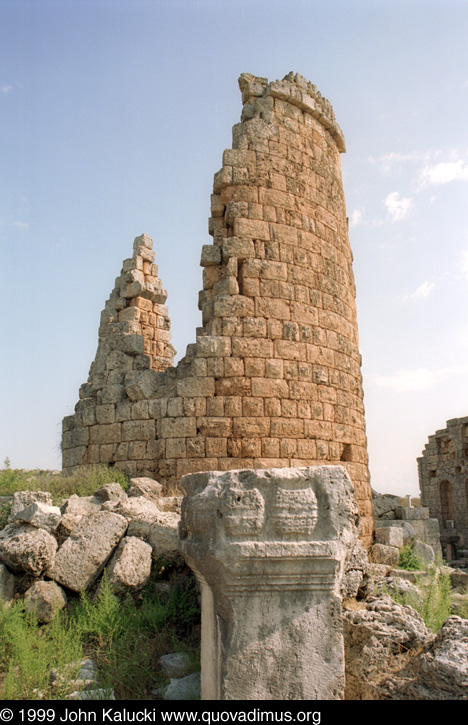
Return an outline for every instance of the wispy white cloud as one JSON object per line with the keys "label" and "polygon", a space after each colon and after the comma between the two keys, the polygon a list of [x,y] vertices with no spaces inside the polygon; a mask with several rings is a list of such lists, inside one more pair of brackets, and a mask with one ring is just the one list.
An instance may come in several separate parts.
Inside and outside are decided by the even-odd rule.
{"label": "wispy white cloud", "polygon": [[428,297],[432,293],[435,288],[435,283],[433,282],[425,281],[420,285],[416,289],[413,293],[404,296],[404,299],[420,299]]}
{"label": "wispy white cloud", "polygon": [[12,85],[2,84],[4,85],[0,85],[0,93],[5,94],[6,94],[12,91],[13,90],[13,86]]}
{"label": "wispy white cloud", "polygon": [[413,205],[413,198],[400,196],[399,192],[395,191],[390,193],[384,200],[384,204],[392,221],[399,221],[406,218],[408,216]]}
{"label": "wispy white cloud", "polygon": [[362,209],[355,209],[351,215],[349,223],[351,227],[356,226],[361,223],[362,223],[363,219],[363,213]]}
{"label": "wispy white cloud", "polygon": [[428,153],[415,152],[407,153],[391,152],[376,158],[371,156],[369,159],[370,163],[379,165],[382,172],[387,174],[395,170],[400,170],[402,167],[411,162],[419,162],[427,160],[428,156]]}
{"label": "wispy white cloud", "polygon": [[425,187],[433,185],[440,185],[456,181],[468,181],[468,164],[461,159],[458,160],[441,162],[432,165],[428,164],[422,170],[420,174],[420,182],[421,186]]}

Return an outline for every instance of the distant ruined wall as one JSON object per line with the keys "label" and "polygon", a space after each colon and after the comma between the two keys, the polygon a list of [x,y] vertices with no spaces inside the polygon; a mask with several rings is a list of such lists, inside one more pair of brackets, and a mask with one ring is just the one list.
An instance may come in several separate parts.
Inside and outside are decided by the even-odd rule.
{"label": "distant ruined wall", "polygon": [[165,295],[153,264],[152,241],[145,234],[135,240],[135,256],[127,261],[103,314],[98,352],[87,383],[81,389],[75,414],[63,420],[63,468],[68,472],[81,465],[100,462],[114,464],[132,474],[150,474],[169,487],[176,485],[184,473],[245,468],[297,467],[328,463],[345,465],[351,476],[361,511],[361,538],[370,545],[373,529],[353,276],[339,154],[345,150],[344,138],[328,101],[301,76],[292,74],[275,83],[243,73],[239,80],[243,103],[242,121],[233,127],[233,148],[224,152],[222,169],[215,174],[209,228],[214,243],[202,247],[203,285],[199,298],[203,327],[197,329],[196,343],[187,346],[186,356],[173,368]]}
{"label": "distant ruined wall", "polygon": [[459,545],[468,547],[468,416],[447,421],[447,427],[430,436],[421,457],[418,459],[419,479],[422,505],[429,508],[431,517],[438,518],[442,544],[446,543],[454,536],[460,536]]}

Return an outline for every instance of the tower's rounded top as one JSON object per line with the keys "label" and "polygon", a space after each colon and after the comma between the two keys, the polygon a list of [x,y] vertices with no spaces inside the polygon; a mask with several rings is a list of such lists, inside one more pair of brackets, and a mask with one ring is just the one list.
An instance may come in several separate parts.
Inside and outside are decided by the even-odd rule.
{"label": "tower's rounded top", "polygon": [[332,106],[328,100],[320,94],[316,86],[297,73],[291,72],[282,79],[269,83],[267,78],[257,77],[248,73],[242,73],[239,78],[239,86],[242,93],[243,105],[250,104],[257,98],[265,98],[269,96],[288,102],[298,107],[304,112],[309,113],[321,123],[330,133],[335,140],[340,152],[346,152],[345,141],[343,133],[336,121]]}

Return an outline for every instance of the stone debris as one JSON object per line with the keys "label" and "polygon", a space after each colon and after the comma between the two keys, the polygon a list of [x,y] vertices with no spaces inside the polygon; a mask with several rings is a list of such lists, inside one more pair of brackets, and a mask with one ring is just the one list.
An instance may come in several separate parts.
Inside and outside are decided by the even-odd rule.
{"label": "stone debris", "polygon": [[400,497],[389,494],[380,494],[373,490],[373,505],[375,520],[375,543],[371,551],[371,558],[374,563],[392,565],[397,564],[395,551],[391,555],[390,548],[400,550],[405,546],[411,546],[414,554],[419,556],[425,565],[432,565],[436,559],[442,559],[442,552],[440,542],[439,524],[436,518],[430,518],[430,513],[428,507],[418,506],[402,506]]}
{"label": "stone debris", "polygon": [[164,695],[162,699],[167,700],[200,700],[201,682],[200,673],[196,672],[181,678],[173,678],[164,690]]}
{"label": "stone debris", "polygon": [[147,477],[142,477],[138,478],[134,478],[130,479],[130,488],[129,486],[128,496],[143,496],[159,504],[163,491],[163,487],[159,482]]}
{"label": "stone debris", "polygon": [[120,484],[115,482],[103,485],[99,490],[95,492],[94,496],[99,498],[106,502],[107,501],[116,501],[125,500],[127,497],[127,495]]}
{"label": "stone debris", "polygon": [[64,608],[67,604],[67,597],[63,588],[53,581],[37,581],[27,590],[24,596],[24,603],[26,612],[34,613],[39,623],[46,623],[51,621],[57,612]]}
{"label": "stone debris", "polygon": [[53,565],[57,549],[57,542],[53,535],[43,529],[39,529],[27,523],[15,522],[6,526],[0,533],[0,561],[15,573],[26,573],[38,577],[46,571]]}
{"label": "stone debris", "polygon": [[190,658],[186,653],[182,653],[168,653],[159,658],[158,664],[166,676],[170,678],[181,678],[187,675],[192,667]]}
{"label": "stone debris", "polygon": [[377,564],[383,564],[391,566],[395,566],[398,565],[400,556],[399,549],[394,546],[389,546],[377,543],[372,546],[370,554],[372,561]]}
{"label": "stone debris", "polygon": [[32,491],[22,491],[14,493],[11,502],[11,508],[8,522],[10,523],[16,520],[18,513],[22,511],[28,506],[33,503],[43,503],[50,506],[52,505],[52,498],[50,492]]}
{"label": "stone debris", "polygon": [[107,581],[111,586],[113,591],[117,596],[126,594],[128,592],[136,592],[143,588],[150,576],[152,561],[152,549],[150,545],[138,538],[130,536],[125,536],[120,542],[117,548],[111,558],[106,568]]}
{"label": "stone debris", "polygon": [[36,527],[44,529],[50,532],[54,531],[60,523],[62,518],[60,508],[41,502],[35,502],[28,505],[16,514],[16,521],[23,521]]}
{"label": "stone debris", "polygon": [[79,592],[91,586],[101,573],[109,558],[126,531],[128,523],[124,517],[109,511],[98,511],[100,512],[83,517],[59,549],[53,566],[48,569],[47,576],[74,591]]}
{"label": "stone debris", "polygon": [[435,637],[428,632],[422,619],[413,608],[396,604],[388,595],[372,597],[358,609],[345,609],[343,616],[346,666],[346,683],[345,700],[373,700],[380,699],[378,685],[386,676],[391,674],[396,666],[404,664],[409,653],[416,653]]}

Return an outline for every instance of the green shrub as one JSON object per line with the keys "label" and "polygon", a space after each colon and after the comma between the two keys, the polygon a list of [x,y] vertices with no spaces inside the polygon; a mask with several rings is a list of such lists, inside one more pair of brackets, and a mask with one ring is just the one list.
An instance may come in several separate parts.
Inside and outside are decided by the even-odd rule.
{"label": "green shrub", "polygon": [[393,600],[400,604],[411,606],[419,613],[427,627],[433,632],[437,632],[445,621],[451,615],[452,601],[452,592],[450,576],[444,573],[440,565],[435,565],[430,568],[424,578],[418,581],[417,588],[419,595],[411,590],[406,593],[401,594],[386,589],[385,593],[389,594]]}
{"label": "green shrub", "polygon": [[116,468],[103,465],[96,465],[82,468],[70,475],[56,474],[46,471],[37,470],[31,471],[18,470],[7,467],[0,471],[0,495],[11,495],[16,492],[24,490],[33,491],[46,491],[50,492],[55,503],[59,502],[73,494],[84,496],[91,495],[103,485],[112,482],[118,482],[127,491],[129,484],[128,477],[123,472]]}
{"label": "green shrub", "polygon": [[408,544],[400,550],[399,568],[411,571],[425,570],[425,565],[423,561],[418,557],[414,553],[412,544]]}
{"label": "green shrub", "polygon": [[65,680],[58,688],[52,687],[51,672],[56,669],[62,672],[67,665],[71,678],[75,674],[70,669],[70,664],[74,663],[77,671],[82,654],[82,649],[75,629],[64,614],[58,613],[47,627],[40,627],[34,615],[25,613],[21,602],[17,602],[8,607],[0,603],[0,670],[3,675],[2,699],[34,700],[39,699],[62,699],[72,691],[70,686]]}

